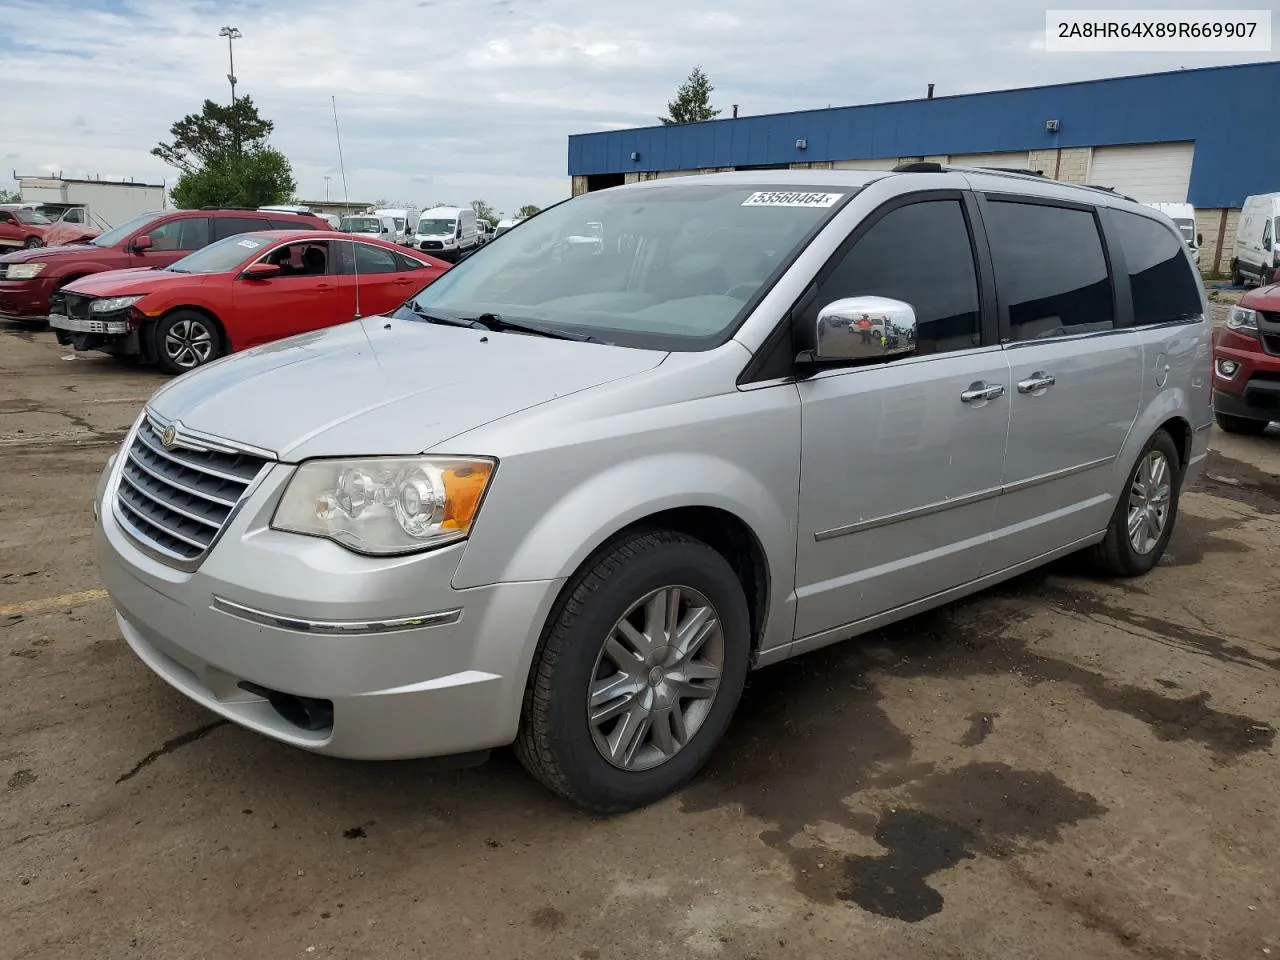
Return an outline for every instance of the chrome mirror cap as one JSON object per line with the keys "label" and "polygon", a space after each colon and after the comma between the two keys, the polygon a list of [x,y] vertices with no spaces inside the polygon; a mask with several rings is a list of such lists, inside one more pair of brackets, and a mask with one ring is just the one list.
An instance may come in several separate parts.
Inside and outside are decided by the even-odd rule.
{"label": "chrome mirror cap", "polygon": [[814,359],[820,361],[859,360],[883,359],[915,353],[916,347],[917,322],[913,306],[902,301],[876,296],[861,296],[837,300],[822,308],[817,316]]}

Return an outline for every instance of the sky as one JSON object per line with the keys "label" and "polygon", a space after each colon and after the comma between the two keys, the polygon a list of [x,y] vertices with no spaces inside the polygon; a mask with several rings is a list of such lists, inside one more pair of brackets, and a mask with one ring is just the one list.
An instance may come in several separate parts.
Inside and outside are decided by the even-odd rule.
{"label": "sky", "polygon": [[[567,135],[653,124],[693,65],[701,65],[714,85],[713,106],[740,105],[740,115],[922,97],[929,81],[940,95],[1267,59],[1275,54],[1065,54],[1044,51],[1044,6],[1013,0],[863,2],[859,0],[644,0],[272,0],[0,0],[0,57],[5,77],[0,103],[0,190],[16,187],[9,175],[54,172],[172,183],[177,173],[149,154],[175,120],[198,109],[205,97],[229,101],[227,42],[216,35],[223,25],[237,26],[244,36],[234,44],[238,94],[249,94],[275,128],[271,142],[290,158],[303,200],[343,196],[330,97],[337,98],[348,194],[352,200],[463,204],[479,198],[508,214],[527,202],[544,206],[568,195]],[[1163,8],[1275,6],[1162,0]]]}

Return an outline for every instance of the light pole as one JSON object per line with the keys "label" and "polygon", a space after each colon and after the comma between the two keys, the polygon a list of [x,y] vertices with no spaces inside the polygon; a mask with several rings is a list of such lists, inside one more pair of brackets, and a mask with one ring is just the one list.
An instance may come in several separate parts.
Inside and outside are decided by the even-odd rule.
{"label": "light pole", "polygon": [[238,28],[230,26],[224,26],[219,32],[218,36],[227,38],[229,51],[230,71],[227,77],[231,87],[231,101],[233,108],[236,102],[235,89],[237,79],[234,73],[234,59],[233,44],[234,40],[242,38],[242,33]]}
{"label": "light pole", "polygon": [[325,198],[326,204],[329,200],[329,186],[331,177],[329,175],[325,175],[323,178],[325,182]]}

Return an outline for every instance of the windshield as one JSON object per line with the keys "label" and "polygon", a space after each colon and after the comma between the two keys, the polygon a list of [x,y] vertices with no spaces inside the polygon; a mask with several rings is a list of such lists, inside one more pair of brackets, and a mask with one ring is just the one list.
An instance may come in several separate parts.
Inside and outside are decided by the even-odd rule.
{"label": "windshield", "polygon": [[177,261],[165,269],[171,272],[198,274],[212,274],[228,272],[234,269],[248,258],[265,249],[272,239],[258,234],[241,234],[217,241]]}
{"label": "windshield", "polygon": [[165,216],[163,212],[153,212],[140,215],[121,225],[102,234],[90,241],[91,244],[101,247],[114,247],[137,230]]}
{"label": "windshield", "polygon": [[1195,239],[1195,224],[1194,220],[1186,218],[1175,218],[1174,222],[1185,240],[1189,244],[1194,245]]}
{"label": "windshield", "polygon": [[12,211],[18,220],[23,223],[33,225],[48,225],[53,222],[40,213],[29,209],[18,209]]}
{"label": "windshield", "polygon": [[350,217],[341,219],[340,232],[357,233],[370,233],[377,234],[381,232],[382,222],[374,217]]}
{"label": "windshield", "polygon": [[456,228],[456,220],[448,219],[423,219],[419,221],[417,232],[424,235],[433,235],[452,234]]}
{"label": "windshield", "polygon": [[757,185],[663,185],[586,194],[547,210],[523,225],[521,236],[482,248],[418,294],[415,304],[432,313],[471,317],[487,313],[621,344],[676,350],[704,349],[722,342],[755,295],[790,263],[791,259],[854,191],[850,188],[812,188],[803,192],[762,190]]}

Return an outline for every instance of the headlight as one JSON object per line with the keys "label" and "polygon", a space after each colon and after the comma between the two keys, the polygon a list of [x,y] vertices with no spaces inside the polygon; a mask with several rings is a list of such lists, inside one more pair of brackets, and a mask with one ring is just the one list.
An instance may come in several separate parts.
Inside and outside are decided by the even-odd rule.
{"label": "headlight", "polygon": [[143,298],[143,295],[133,295],[104,298],[92,301],[90,308],[91,312],[98,313],[106,313],[120,311],[132,306]]}
{"label": "headlight", "polygon": [[1235,332],[1250,336],[1258,336],[1258,329],[1257,325],[1258,315],[1254,310],[1237,306],[1232,307],[1225,325]]}
{"label": "headlight", "polygon": [[271,522],[274,529],[330,539],[356,552],[371,555],[393,555],[417,552],[467,538],[496,465],[492,460],[476,458],[398,457],[354,460],[316,460],[301,464],[293,475]]}
{"label": "headlight", "polygon": [[47,264],[42,262],[34,263],[21,263],[8,265],[6,276],[11,280],[19,280],[32,279],[36,277],[46,268]]}

